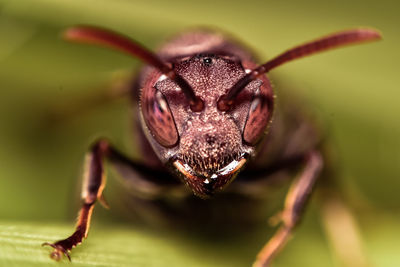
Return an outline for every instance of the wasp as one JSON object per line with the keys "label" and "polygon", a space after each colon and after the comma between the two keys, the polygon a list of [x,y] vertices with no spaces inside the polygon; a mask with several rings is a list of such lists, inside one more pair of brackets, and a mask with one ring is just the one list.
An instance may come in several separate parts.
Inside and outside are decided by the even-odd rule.
{"label": "wasp", "polygon": [[297,167],[298,171],[290,186],[280,218],[281,224],[277,231],[256,256],[254,266],[268,266],[274,257],[285,244],[302,215],[308,199],[324,166],[324,155],[320,148],[322,137],[309,121],[295,112],[288,112],[282,109],[275,97],[274,89],[266,74],[277,67],[293,60],[342,46],[381,39],[380,33],[371,28],[359,28],[334,33],[292,48],[261,65],[257,64],[253,53],[239,42],[219,32],[203,29],[185,32],[168,41],[155,54],[132,39],[107,29],[91,26],[80,25],[66,29],[64,36],[67,40],[104,46],[126,53],[147,63],[131,86],[131,98],[138,103],[138,123],[136,129],[144,158],[141,162],[130,159],[113,146],[107,139],[98,139],[90,148],[86,157],[82,193],[83,201],[75,231],[70,237],[53,243],[43,243],[54,248],[50,257],[58,261],[64,255],[70,259],[69,251],[87,237],[94,206],[97,200],[107,207],[103,194],[105,179],[104,164],[106,160],[131,181],[136,191],[151,199],[162,198],[169,192],[178,188],[205,200],[222,191],[243,194],[246,185],[267,179],[280,171]]}

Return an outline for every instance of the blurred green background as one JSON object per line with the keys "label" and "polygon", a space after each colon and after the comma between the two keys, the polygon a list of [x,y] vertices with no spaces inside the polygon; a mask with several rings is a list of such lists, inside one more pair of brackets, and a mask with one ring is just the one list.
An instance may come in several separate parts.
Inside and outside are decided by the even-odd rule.
{"label": "blurred green background", "polygon": [[[45,122],[51,106],[96,92],[119,70],[138,70],[139,62],[123,55],[94,47],[65,43],[59,37],[61,30],[71,25],[84,23],[108,27],[131,36],[153,49],[170,35],[190,26],[212,25],[230,32],[255,49],[264,60],[292,46],[334,31],[359,26],[373,26],[384,34],[384,41],[334,51],[294,62],[275,70],[274,74],[282,84],[276,84],[277,91],[285,85],[295,85],[296,91],[306,98],[326,124],[330,140],[341,163],[338,180],[342,191],[357,222],[363,248],[370,266],[400,266],[400,130],[399,51],[400,35],[399,4],[394,1],[318,1],[314,0],[296,1],[140,1],[0,0],[0,266],[39,266],[56,265],[48,259],[48,250],[39,246],[41,242],[50,241],[63,237],[71,232],[79,197],[79,175],[83,157],[89,144],[97,136],[106,136],[125,151],[134,154],[130,132],[128,100],[121,100],[54,125]],[[249,266],[268,235],[251,234],[241,239],[232,237],[217,242],[191,237],[180,233],[133,226],[114,212],[97,207],[91,234],[84,246],[78,247],[73,255],[74,266]],[[324,224],[315,198],[301,226],[297,230],[295,237],[275,262],[274,266],[341,266],[324,231]],[[114,197],[109,200],[111,205],[119,199]],[[108,179],[112,187],[117,184]]]}

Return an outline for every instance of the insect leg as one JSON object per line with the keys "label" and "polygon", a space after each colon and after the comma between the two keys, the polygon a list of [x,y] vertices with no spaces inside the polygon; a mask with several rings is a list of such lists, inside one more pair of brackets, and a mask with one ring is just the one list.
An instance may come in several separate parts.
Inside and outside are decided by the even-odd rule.
{"label": "insect leg", "polygon": [[282,225],[274,235],[261,250],[257,256],[257,258],[253,266],[256,267],[264,267],[269,265],[272,259],[287,242],[293,229],[298,223],[304,209],[304,207],[311,194],[314,185],[323,166],[323,161],[319,151],[312,151],[307,155],[304,169],[296,179],[295,179],[290,188],[286,198],[284,209],[281,216],[282,221]]}
{"label": "insect leg", "polygon": [[[82,191],[82,197],[83,203],[79,213],[74,233],[66,239],[60,240],[54,243],[49,243],[47,242],[43,244],[53,247],[54,249],[50,255],[51,258],[57,261],[61,260],[62,256],[65,255],[70,261],[69,251],[83,241],[83,239],[87,237],[90,225],[91,217],[95,202],[98,200],[103,206],[108,207],[108,205],[103,197],[103,190],[105,186],[105,181],[104,162],[107,158],[112,164],[119,165],[119,167],[128,169],[130,168],[135,170],[139,177],[155,176],[159,173],[152,173],[151,169],[144,166],[139,163],[135,163],[124,156],[111,146],[108,141],[104,139],[101,139],[94,143],[86,157],[84,172],[84,177]],[[143,180],[137,179],[137,186],[139,187],[143,185],[152,185],[151,189],[153,189],[152,193],[156,194],[160,192],[160,188],[156,186],[156,182],[150,181],[147,182]]]}
{"label": "insect leg", "polygon": [[98,198],[106,207],[102,194],[105,185],[104,168],[103,160],[109,150],[109,146],[108,142],[102,140],[95,143],[91,148],[86,158],[85,167],[84,178],[82,190],[82,197],[83,203],[79,213],[75,231],[72,235],[65,239],[52,243],[45,243],[42,245],[48,245],[54,248],[53,252],[50,255],[51,258],[57,261],[61,259],[63,254],[71,260],[68,252],[74,247],[82,242],[83,239],[87,237],[90,224],[91,215],[96,201]]}

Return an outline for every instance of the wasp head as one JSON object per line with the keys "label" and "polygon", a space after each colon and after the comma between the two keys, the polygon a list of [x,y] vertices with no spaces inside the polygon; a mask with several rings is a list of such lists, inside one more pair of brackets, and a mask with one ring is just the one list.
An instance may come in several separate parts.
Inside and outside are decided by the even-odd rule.
{"label": "wasp head", "polygon": [[169,164],[197,196],[207,197],[222,189],[233,180],[247,161],[250,156],[254,154],[255,145],[264,132],[270,118],[270,112],[265,112],[272,101],[261,101],[265,99],[272,100],[272,91],[267,79],[257,79],[248,84],[244,90],[236,97],[234,103],[229,110],[221,110],[218,106],[218,102],[236,82],[246,74],[246,67],[233,57],[209,54],[205,55],[201,54],[174,62],[173,67],[175,72],[183,78],[192,88],[196,97],[200,99],[203,105],[201,110],[193,110],[179,85],[164,75],[156,75],[157,79],[147,79],[142,90],[142,112],[149,139],[161,160]]}

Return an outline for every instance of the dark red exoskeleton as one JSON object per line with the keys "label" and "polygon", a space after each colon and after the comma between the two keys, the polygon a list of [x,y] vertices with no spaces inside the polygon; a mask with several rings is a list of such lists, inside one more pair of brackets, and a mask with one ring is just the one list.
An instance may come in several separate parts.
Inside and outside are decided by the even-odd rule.
{"label": "dark red exoskeleton", "polygon": [[[52,243],[44,243],[55,248],[50,257],[59,261],[64,253],[69,259],[69,251],[87,236],[92,212],[96,199],[105,204],[102,193],[104,186],[104,160],[108,160],[124,175],[132,174],[131,182],[141,194],[154,199],[165,194],[172,188],[190,189],[197,196],[205,199],[222,190],[236,178],[241,181],[231,185],[237,195],[244,192],[242,185],[247,182],[252,183],[270,176],[274,173],[295,166],[302,166],[288,193],[281,217],[282,225],[259,253],[254,266],[267,266],[280,248],[284,246],[293,228],[298,222],[304,206],[323,167],[323,156],[319,149],[321,138],[314,128],[302,122],[302,117],[292,112],[285,112],[276,104],[272,86],[265,73],[286,62],[319,52],[345,45],[380,39],[380,34],[372,29],[354,29],[333,34],[288,50],[262,65],[257,65],[251,52],[242,45],[223,34],[214,31],[200,30],[183,33],[168,42],[155,54],[128,38],[108,30],[89,26],[78,26],[66,30],[65,37],[69,40],[107,46],[130,54],[149,64],[143,68],[131,91],[134,101],[139,101],[139,133],[141,146],[145,159],[141,162],[131,160],[118,151],[105,139],[98,140],[90,149],[86,161],[85,177],[82,194],[83,202],[75,232],[68,238]],[[178,177],[186,186],[175,182]],[[253,162],[246,170],[241,172],[249,162]]]}

